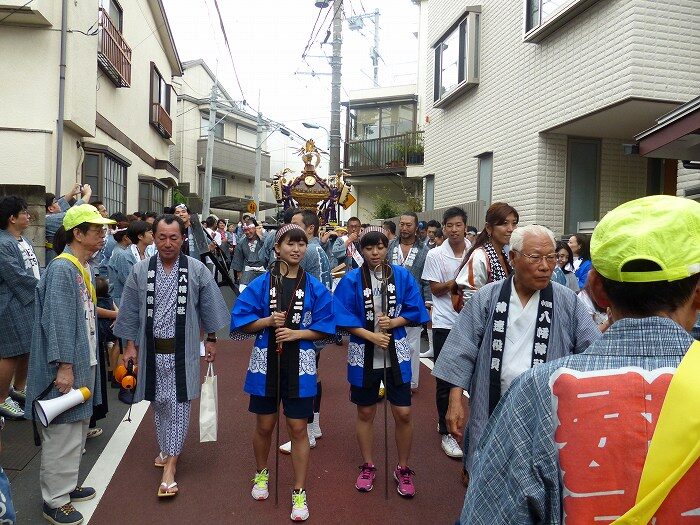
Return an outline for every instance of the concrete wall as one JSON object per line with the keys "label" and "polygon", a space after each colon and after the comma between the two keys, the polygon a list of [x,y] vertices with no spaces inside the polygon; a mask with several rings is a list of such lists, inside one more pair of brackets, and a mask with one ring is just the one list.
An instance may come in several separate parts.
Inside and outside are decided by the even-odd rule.
{"label": "concrete wall", "polygon": [[[688,64],[700,65],[700,47],[696,28],[700,23],[700,12],[695,1],[610,0],[600,1],[536,45],[523,42],[523,3],[510,0],[482,0],[481,21],[480,84],[443,109],[432,108],[434,56],[432,45],[463,12],[466,3],[456,0],[429,0],[427,47],[420,52],[427,65],[425,82],[422,87],[429,124],[425,124],[425,174],[435,174],[435,208],[475,200],[478,162],[475,156],[487,151],[493,151],[493,201],[506,200],[519,210],[522,222],[548,224],[557,231],[563,230],[566,177],[566,135],[541,135],[544,130],[633,96],[685,101],[693,97],[700,81],[700,67],[691,68]],[[626,138],[603,139],[600,212],[604,212],[616,203],[639,196],[646,182],[646,172],[639,159],[624,158],[615,150]]]}
{"label": "concrete wall", "polygon": [[[14,181],[18,173],[27,184],[46,186],[51,191],[55,190],[55,140],[58,111],[61,4],[42,2],[40,6],[42,14],[51,25],[15,27],[3,24],[0,34],[0,99],[4,103],[0,115],[0,183]],[[64,177],[61,192],[69,190],[75,166],[75,139],[94,132],[96,60],[97,37],[74,32],[67,35],[67,55],[65,109],[65,123],[79,131],[66,134],[64,145],[64,170],[69,172],[68,178]],[[77,5],[68,3],[68,27],[87,30],[97,18],[97,0],[83,0]]]}

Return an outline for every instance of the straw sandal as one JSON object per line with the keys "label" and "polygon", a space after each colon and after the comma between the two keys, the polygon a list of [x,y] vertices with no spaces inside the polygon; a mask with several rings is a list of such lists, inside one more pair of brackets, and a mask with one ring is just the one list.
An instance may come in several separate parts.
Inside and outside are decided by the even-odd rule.
{"label": "straw sandal", "polygon": [[154,461],[154,463],[155,467],[164,468],[166,462],[169,456],[168,455],[164,455],[161,451]]}
{"label": "straw sandal", "polygon": [[177,482],[174,482],[168,485],[166,482],[162,482],[159,487],[157,494],[158,497],[172,497],[178,494]]}

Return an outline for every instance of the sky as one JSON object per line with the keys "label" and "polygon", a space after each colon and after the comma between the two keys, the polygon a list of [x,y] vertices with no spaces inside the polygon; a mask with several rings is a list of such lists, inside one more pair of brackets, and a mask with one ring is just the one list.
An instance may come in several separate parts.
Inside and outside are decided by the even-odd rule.
{"label": "sky", "polygon": [[[331,76],[318,74],[332,72],[328,58],[332,54],[331,37],[326,45],[320,45],[331,26],[333,3],[326,10],[315,7],[314,0],[218,0],[240,85],[235,80],[231,59],[224,42],[213,0],[163,0],[181,61],[203,58],[220,79],[223,86],[234,99],[247,101],[251,112],[259,105],[264,117],[277,121],[306,138],[313,138],[320,149],[328,151],[326,131],[303,128],[302,122],[312,122],[330,129]],[[345,17],[380,11],[379,36],[379,84],[383,87],[416,83],[418,44],[415,34],[418,29],[418,8],[409,0],[342,0]],[[350,91],[372,87],[373,70],[370,54],[374,39],[372,19],[365,19],[362,31],[351,31],[346,21],[343,25],[341,101],[348,101]],[[268,141],[268,149],[281,159],[270,166],[273,175],[287,165],[295,171],[303,166],[292,150],[302,145],[274,132]],[[328,156],[324,156],[319,173],[326,174]],[[302,53],[310,40],[306,59],[302,61]],[[345,117],[341,116],[341,132],[344,137]],[[311,33],[318,17],[317,30]]]}

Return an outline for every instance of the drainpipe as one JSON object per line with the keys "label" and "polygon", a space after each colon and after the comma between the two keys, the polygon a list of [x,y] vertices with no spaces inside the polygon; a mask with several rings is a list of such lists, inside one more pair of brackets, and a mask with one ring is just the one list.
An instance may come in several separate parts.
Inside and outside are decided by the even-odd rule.
{"label": "drainpipe", "polygon": [[63,130],[65,98],[66,58],[67,22],[67,18],[68,0],[62,0],[62,14],[60,44],[59,83],[59,99],[56,141],[56,186],[55,193],[57,196],[62,194],[61,189],[62,163]]}

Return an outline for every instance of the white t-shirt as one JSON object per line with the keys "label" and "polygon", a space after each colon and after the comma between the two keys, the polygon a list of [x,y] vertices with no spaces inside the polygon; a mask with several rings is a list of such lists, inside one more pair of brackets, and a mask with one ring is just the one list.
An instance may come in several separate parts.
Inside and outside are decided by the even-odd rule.
{"label": "white t-shirt", "polygon": [[501,384],[501,395],[505,394],[513,381],[521,374],[531,368],[533,347],[535,337],[537,316],[540,291],[535,292],[524,308],[517,293],[515,286],[512,286],[509,304],[506,332],[506,339],[504,347],[500,380]]}
{"label": "white t-shirt", "polygon": [[[422,275],[422,279],[431,282],[444,283],[455,278],[463,257],[470,248],[472,244],[466,239],[464,251],[458,258],[447,240],[441,246],[428,250]],[[452,305],[450,292],[439,296],[433,295],[432,322],[434,328],[451,329],[458,315]]]}
{"label": "white t-shirt", "polygon": [[[374,331],[378,333],[380,330],[378,324],[378,318],[381,311],[381,285],[379,280],[370,272],[371,277],[373,300],[375,317],[374,324]],[[385,351],[377,345],[374,346],[373,365],[373,369],[383,369],[384,365],[384,357]],[[387,358],[387,367],[391,367],[391,365],[388,355]]]}
{"label": "white t-shirt", "polygon": [[25,266],[27,270],[31,269],[36,279],[40,279],[39,263],[31,245],[23,238],[18,239],[18,245],[23,257]]}
{"label": "white t-shirt", "polygon": [[[91,296],[83,280],[81,274],[79,281],[80,294],[82,300],[90,350],[90,366],[97,366],[97,336],[95,310]],[[89,276],[90,272],[89,264],[85,266]]]}

